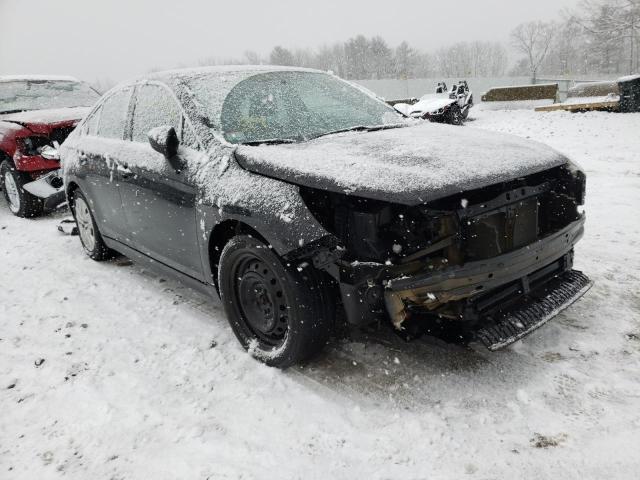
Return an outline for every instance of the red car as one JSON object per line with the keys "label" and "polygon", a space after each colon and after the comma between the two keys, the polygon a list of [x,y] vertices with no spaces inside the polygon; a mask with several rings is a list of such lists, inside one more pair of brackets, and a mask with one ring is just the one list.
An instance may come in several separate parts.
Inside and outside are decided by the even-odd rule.
{"label": "red car", "polygon": [[[61,189],[61,181],[50,173],[61,168],[57,149],[98,99],[100,95],[87,84],[70,77],[48,76],[0,76],[0,187],[12,213],[20,217],[34,217],[64,201],[64,194],[57,194]],[[46,183],[41,180],[47,175],[49,188],[42,188]],[[32,183],[40,179],[39,185]]]}

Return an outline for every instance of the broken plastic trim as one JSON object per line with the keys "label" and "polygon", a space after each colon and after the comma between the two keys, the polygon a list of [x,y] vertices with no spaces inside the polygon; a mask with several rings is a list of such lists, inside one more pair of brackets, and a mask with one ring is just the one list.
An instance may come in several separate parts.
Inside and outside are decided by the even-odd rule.
{"label": "broken plastic trim", "polygon": [[45,210],[52,210],[66,202],[64,187],[62,177],[62,171],[59,169],[50,172],[34,181],[25,184],[23,188],[28,192],[35,196],[44,200],[44,206]]}
{"label": "broken plastic trim", "polygon": [[430,272],[409,277],[390,280],[385,291],[385,302],[387,310],[395,327],[400,329],[407,316],[407,303],[422,304],[427,311],[448,302],[469,297],[519,279],[556,260],[571,251],[574,245],[583,236],[585,217],[583,216],[562,229],[532,244],[511,252],[489,259],[471,262],[460,266],[452,266],[436,273]]}

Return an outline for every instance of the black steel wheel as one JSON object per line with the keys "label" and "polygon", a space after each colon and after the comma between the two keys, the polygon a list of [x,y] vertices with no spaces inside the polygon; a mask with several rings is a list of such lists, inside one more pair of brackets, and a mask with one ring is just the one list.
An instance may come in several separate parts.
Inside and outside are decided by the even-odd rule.
{"label": "black steel wheel", "polygon": [[454,125],[461,125],[465,122],[460,107],[456,104],[451,105],[446,114],[447,123]]}
{"label": "black steel wheel", "polygon": [[267,246],[258,240],[245,234],[234,238],[224,247],[220,260],[218,278],[221,297],[227,316],[236,336],[244,348],[257,359],[271,366],[284,368],[306,360],[321,350],[332,332],[334,320],[334,303],[330,298],[331,291],[330,282],[322,273],[309,266],[300,272],[290,268]]}

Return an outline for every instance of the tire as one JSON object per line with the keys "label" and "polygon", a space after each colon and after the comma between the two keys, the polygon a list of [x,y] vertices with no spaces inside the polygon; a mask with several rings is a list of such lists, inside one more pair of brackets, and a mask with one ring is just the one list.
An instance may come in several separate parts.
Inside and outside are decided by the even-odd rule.
{"label": "tire", "polygon": [[466,107],[463,113],[463,120],[466,121],[468,117],[470,109],[473,107],[473,96],[471,95],[467,101],[466,106],[465,104]]}
{"label": "tire", "polygon": [[81,243],[86,254],[92,259],[97,261],[101,261],[113,258],[114,252],[106,246],[98,228],[86,198],[79,189],[73,192],[73,201],[72,212],[77,225]]}
{"label": "tire", "polygon": [[457,104],[453,104],[449,109],[446,115],[446,119],[447,123],[454,125],[461,125],[465,122],[460,108]]}
{"label": "tire", "polygon": [[284,368],[297,364],[313,357],[324,347],[334,328],[336,299],[332,297],[331,279],[310,265],[299,272],[286,265],[267,245],[248,235],[240,235],[231,239],[223,249],[219,263],[218,280],[220,294],[227,317],[236,336],[243,347],[255,358],[270,366]]}
{"label": "tire", "polygon": [[24,184],[31,182],[32,178],[28,174],[18,171],[13,164],[6,160],[0,164],[0,180],[2,183],[2,189],[10,211],[16,216],[24,218],[32,218],[42,215],[44,208],[44,204],[42,200],[28,192],[23,188]]}

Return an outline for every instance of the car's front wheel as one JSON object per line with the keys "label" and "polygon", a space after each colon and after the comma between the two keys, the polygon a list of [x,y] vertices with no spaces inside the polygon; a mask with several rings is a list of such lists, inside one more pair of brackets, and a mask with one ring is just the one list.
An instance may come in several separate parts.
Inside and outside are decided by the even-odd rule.
{"label": "car's front wheel", "polygon": [[226,314],[236,336],[244,348],[254,357],[270,366],[285,368],[310,358],[321,350],[332,333],[335,315],[335,299],[331,298],[330,280],[321,272],[309,265],[300,272],[288,265],[265,244],[248,235],[240,235],[231,239],[224,248],[220,260],[218,274],[219,290]]}
{"label": "car's front wheel", "polygon": [[453,125],[461,125],[465,122],[460,108],[457,104],[453,104],[449,109],[446,114],[447,122]]}
{"label": "car's front wheel", "polygon": [[73,195],[72,210],[77,226],[82,246],[89,257],[97,261],[105,260],[113,257],[114,252],[107,247],[98,228],[86,198],[80,190],[74,190]]}
{"label": "car's front wheel", "polygon": [[19,217],[35,217],[41,215],[43,211],[43,201],[39,198],[26,191],[23,186],[33,179],[23,172],[18,171],[9,161],[5,160],[0,165],[0,180],[2,183],[2,189],[10,211],[15,215]]}

